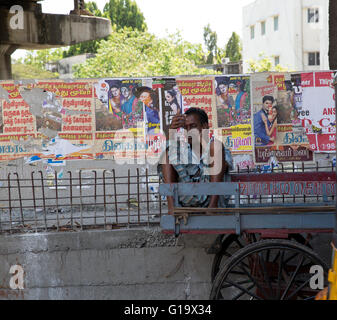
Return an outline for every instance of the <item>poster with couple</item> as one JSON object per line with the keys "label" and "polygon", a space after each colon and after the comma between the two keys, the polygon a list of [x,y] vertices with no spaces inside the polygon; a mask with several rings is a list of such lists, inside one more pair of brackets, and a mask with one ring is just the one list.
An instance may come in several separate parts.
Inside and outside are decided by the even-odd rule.
{"label": "poster with couple", "polygon": [[270,73],[260,73],[251,76],[252,100],[252,128],[254,139],[254,159],[256,164],[266,164],[288,162],[310,162],[314,161],[314,155],[304,128],[299,118],[299,114],[296,108],[296,86],[290,74]]}
{"label": "poster with couple", "polygon": [[252,152],[252,144],[251,118],[250,95],[250,77],[241,75],[231,75],[225,76],[215,77],[216,113],[217,111],[217,133],[218,139],[222,140],[225,146],[230,149],[233,154],[238,153],[243,153]]}

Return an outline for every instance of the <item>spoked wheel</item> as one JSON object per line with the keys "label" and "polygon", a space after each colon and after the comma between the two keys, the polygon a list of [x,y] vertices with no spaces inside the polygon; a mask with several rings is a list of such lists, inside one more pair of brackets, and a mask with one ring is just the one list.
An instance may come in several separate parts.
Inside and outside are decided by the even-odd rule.
{"label": "spoked wheel", "polygon": [[[211,272],[211,281],[213,282],[216,276],[220,269],[227,259],[231,257],[234,253],[246,246],[250,244],[255,242],[260,241],[260,234],[244,234],[239,236],[235,234],[231,234],[227,236],[223,235],[219,236],[219,241],[221,241],[221,248],[219,252],[215,254],[212,265]],[[300,234],[289,234],[288,240],[292,240],[297,242],[301,244],[305,244],[311,248],[311,246],[306,243],[306,239]]]}
{"label": "spoked wheel", "polygon": [[210,296],[211,300],[305,300],[314,299],[319,290],[310,288],[310,281],[313,274],[310,273],[310,268],[314,265],[318,265],[322,267],[324,271],[324,279],[327,278],[328,267],[322,259],[314,252],[309,248],[294,241],[284,240],[263,240],[251,244],[241,249],[226,260],[223,266],[215,278]]}

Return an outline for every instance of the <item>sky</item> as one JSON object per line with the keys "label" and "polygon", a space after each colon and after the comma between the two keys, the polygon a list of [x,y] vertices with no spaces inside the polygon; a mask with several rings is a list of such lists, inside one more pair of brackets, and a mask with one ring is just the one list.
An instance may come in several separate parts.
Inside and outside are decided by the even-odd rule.
{"label": "sky", "polygon": [[[218,38],[218,46],[224,47],[233,31],[242,36],[242,7],[253,2],[255,0],[166,0],[135,0],[138,6],[144,15],[149,31],[159,37],[164,37],[168,34],[179,30],[184,40],[194,43],[203,43],[203,28],[209,23],[212,30],[217,32]],[[73,0],[45,0],[41,2],[43,13],[49,13],[68,14],[74,8]],[[109,0],[94,0],[102,11],[105,4]],[[11,57],[16,58],[23,55],[23,50],[18,50]]]}

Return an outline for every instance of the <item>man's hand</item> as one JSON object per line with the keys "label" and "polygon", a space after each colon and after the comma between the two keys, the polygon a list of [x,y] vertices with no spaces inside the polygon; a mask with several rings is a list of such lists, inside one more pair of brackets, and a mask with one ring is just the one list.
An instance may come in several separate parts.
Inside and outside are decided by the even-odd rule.
{"label": "man's hand", "polygon": [[180,115],[175,115],[172,120],[170,127],[170,129],[173,129],[184,128],[185,124],[186,117],[187,116],[183,115],[178,114]]}

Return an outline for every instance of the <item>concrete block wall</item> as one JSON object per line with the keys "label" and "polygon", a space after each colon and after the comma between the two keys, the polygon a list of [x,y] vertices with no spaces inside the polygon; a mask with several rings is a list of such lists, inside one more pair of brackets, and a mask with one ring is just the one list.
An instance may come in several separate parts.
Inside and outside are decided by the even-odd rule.
{"label": "concrete block wall", "polygon": [[[182,236],[177,239],[173,236],[162,234],[158,228],[147,229],[96,231],[85,231],[79,232],[13,235],[1,235],[0,240],[0,299],[18,300],[43,299],[118,299],[135,300],[142,299],[149,300],[164,299],[181,300],[208,299],[211,287],[210,275],[213,256],[206,254],[205,250],[216,238],[212,235],[195,236]],[[12,276],[9,272],[12,265],[21,265],[24,270],[24,289],[11,289],[9,283]]]}

